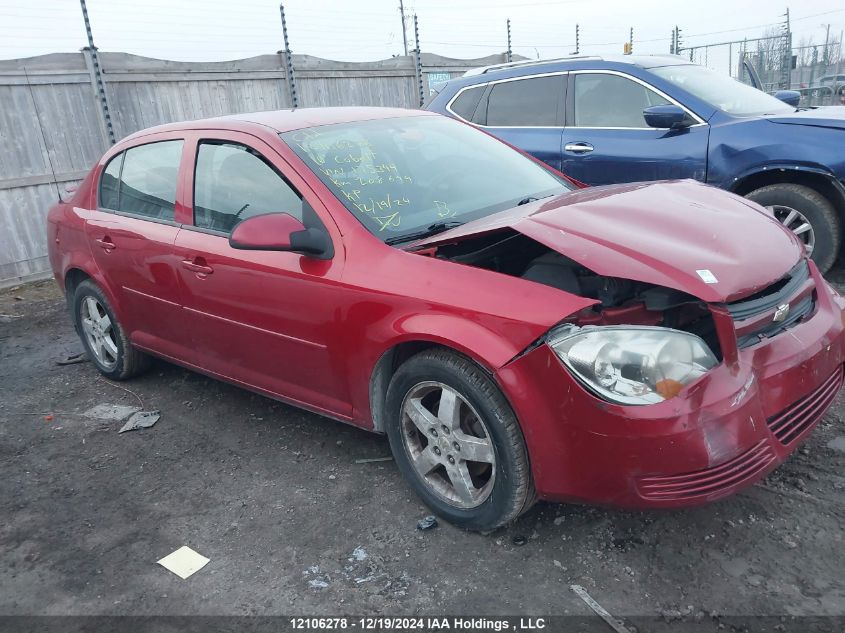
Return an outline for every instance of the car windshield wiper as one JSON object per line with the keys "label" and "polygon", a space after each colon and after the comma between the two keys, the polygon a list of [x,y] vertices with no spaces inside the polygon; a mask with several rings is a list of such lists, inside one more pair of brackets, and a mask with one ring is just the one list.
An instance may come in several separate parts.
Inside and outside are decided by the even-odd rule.
{"label": "car windshield wiper", "polygon": [[516,206],[520,206],[536,201],[553,196],[555,194],[549,194],[544,196],[529,196],[522,199],[518,202]]}
{"label": "car windshield wiper", "polygon": [[431,224],[426,229],[389,238],[385,240],[385,244],[390,245],[420,239],[431,236],[462,225],[465,222],[458,220],[446,220]]}

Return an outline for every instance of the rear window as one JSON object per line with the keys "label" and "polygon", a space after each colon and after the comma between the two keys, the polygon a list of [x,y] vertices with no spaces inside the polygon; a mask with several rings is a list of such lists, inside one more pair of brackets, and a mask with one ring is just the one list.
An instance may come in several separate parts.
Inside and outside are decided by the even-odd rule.
{"label": "rear window", "polygon": [[464,90],[459,94],[457,98],[451,103],[450,108],[454,114],[468,121],[472,120],[482,96],[487,86],[485,85]]}
{"label": "rear window", "polygon": [[119,180],[124,154],[124,152],[111,159],[103,172],[100,182],[99,199],[99,206],[106,209],[117,210],[119,201],[118,198]]}
{"label": "rear window", "polygon": [[555,76],[528,78],[494,84],[488,99],[486,126],[558,126],[558,109],[561,105],[562,78],[559,74]]}
{"label": "rear window", "polygon": [[[141,145],[129,149],[123,154],[122,166],[118,166],[119,161],[114,158],[105,171],[101,183],[101,205],[129,214],[170,221],[174,221],[174,210],[178,172],[183,146],[183,140],[173,140]],[[113,180],[117,176],[117,190],[115,196]],[[106,200],[114,206],[105,205]],[[115,174],[119,167],[119,176]]]}

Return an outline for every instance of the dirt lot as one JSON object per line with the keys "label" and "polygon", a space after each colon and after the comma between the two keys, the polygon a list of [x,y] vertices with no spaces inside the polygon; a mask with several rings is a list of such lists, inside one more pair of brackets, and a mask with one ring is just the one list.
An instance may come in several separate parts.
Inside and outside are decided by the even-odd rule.
{"label": "dirt lot", "polygon": [[[355,460],[389,455],[387,440],[160,362],[145,376],[118,386],[101,379],[90,363],[60,366],[55,362],[81,350],[57,289],[48,281],[0,294],[0,614],[313,614],[350,613],[429,614],[592,614],[569,586],[578,583],[615,616],[655,616],[665,623],[683,615],[718,628],[724,615],[845,615],[843,520],[845,516],[845,401],[842,397],[806,445],[765,482],[725,502],[683,512],[635,513],[541,503],[511,527],[486,536],[463,532],[445,524],[423,533],[414,526],[427,512],[403,482],[392,462],[357,464]],[[102,402],[162,410],[160,422],[151,429],[118,435],[121,423],[89,419],[79,414]],[[184,581],[154,563],[184,544],[211,559],[211,563]]]}

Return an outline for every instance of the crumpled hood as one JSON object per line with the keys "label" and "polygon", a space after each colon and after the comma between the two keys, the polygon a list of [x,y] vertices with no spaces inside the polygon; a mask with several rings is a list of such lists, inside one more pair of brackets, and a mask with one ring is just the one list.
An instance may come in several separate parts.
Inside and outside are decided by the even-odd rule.
{"label": "crumpled hood", "polygon": [[750,295],[784,276],[801,256],[803,249],[798,239],[758,206],[736,195],[690,180],[605,186],[583,189],[507,210],[467,224],[415,243],[413,249],[457,242],[491,232],[513,229],[574,260],[600,275],[620,277],[680,290],[709,302],[724,302]]}
{"label": "crumpled hood", "polygon": [[845,107],[841,106],[828,106],[799,111],[783,115],[771,116],[765,118],[772,122],[780,124],[803,125],[808,125],[818,127],[840,129],[845,130]]}

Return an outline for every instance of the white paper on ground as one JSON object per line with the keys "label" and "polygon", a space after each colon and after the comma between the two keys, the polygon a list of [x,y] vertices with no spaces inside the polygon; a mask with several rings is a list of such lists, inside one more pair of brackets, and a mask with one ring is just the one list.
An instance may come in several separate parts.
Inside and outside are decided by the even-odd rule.
{"label": "white paper on ground", "polygon": [[103,403],[95,406],[89,409],[82,414],[87,417],[104,420],[119,421],[124,420],[134,413],[141,409],[135,406],[118,405]]}
{"label": "white paper on ground", "polygon": [[181,578],[186,579],[207,564],[210,560],[186,546],[182,547],[158,561],[158,563]]}

